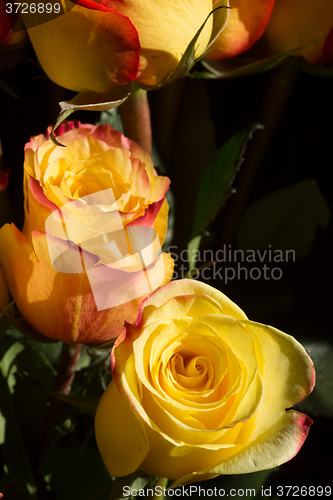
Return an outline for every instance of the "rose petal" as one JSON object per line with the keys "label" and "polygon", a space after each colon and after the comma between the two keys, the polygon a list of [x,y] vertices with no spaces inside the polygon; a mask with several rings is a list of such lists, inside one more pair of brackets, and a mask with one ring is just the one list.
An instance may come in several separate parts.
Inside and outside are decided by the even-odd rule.
{"label": "rose petal", "polygon": [[[133,2],[118,0],[104,0],[103,4],[108,5],[130,18],[138,31],[141,46],[140,59],[140,72],[137,80],[147,85],[154,85],[158,83],[174,70],[192,39],[212,10],[212,0],[174,0],[155,0],[151,4],[144,0],[137,0]],[[209,42],[212,30],[212,15],[207,22],[199,38],[197,45],[196,56],[202,55]]]}
{"label": "rose petal", "polygon": [[310,1],[298,0],[278,0],[275,5],[272,16],[265,32],[265,38],[267,38],[272,48],[275,52],[282,52],[300,47],[309,44],[308,46],[296,53],[303,57],[311,64],[317,64],[325,59],[324,48],[325,42],[329,34],[333,27],[333,2],[330,0],[317,0],[316,4]]}
{"label": "rose petal", "polygon": [[229,19],[226,26],[217,39],[213,44],[212,49],[207,56],[208,59],[223,59],[233,57],[242,53],[249,49],[262,35],[269,20],[274,4],[274,0],[257,0],[254,2],[248,2],[248,0],[230,0],[230,5],[231,9],[229,15]]}
{"label": "rose petal", "polygon": [[[50,338],[67,342],[94,343],[103,342],[116,337],[120,334],[125,321],[132,321],[136,318],[139,305],[146,295],[135,298],[127,303],[118,305],[110,309],[97,310],[91,287],[86,273],[80,273],[81,256],[76,246],[68,242],[54,238],[55,243],[65,251],[69,252],[67,259],[68,264],[78,272],[59,272],[55,270],[51,262],[45,233],[32,232],[32,247],[22,233],[13,225],[6,224],[0,231],[0,262],[4,271],[10,292],[16,300],[19,309],[24,317],[34,328]],[[157,280],[161,285],[171,279],[173,268],[169,255],[161,254],[162,262],[155,262],[150,269],[150,284]],[[85,265],[94,268],[97,258],[83,251]],[[137,276],[131,276],[132,273],[124,273],[130,275],[129,278],[135,280]],[[165,274],[161,277],[161,265]]]}
{"label": "rose petal", "polygon": [[105,464],[109,472],[113,476],[124,476],[130,474],[139,468],[149,450],[149,445],[143,425],[135,412],[131,409],[129,404],[119,393],[114,382],[111,382],[101,399],[96,413],[95,422],[95,432],[97,444]]}
{"label": "rose petal", "polygon": [[66,1],[71,8],[65,13],[48,22],[42,22],[37,26],[28,29],[28,33],[40,62],[47,75],[56,83],[68,89],[81,92],[92,91],[100,93],[105,93],[136,78],[138,68],[140,47],[137,32],[130,20],[121,14],[96,3],[80,0],[79,5]]}
{"label": "rose petal", "polygon": [[[277,420],[281,419],[281,412],[305,399],[313,389],[315,380],[315,374],[313,364],[310,358],[303,347],[293,337],[282,332],[272,327],[249,321],[242,321],[246,328],[253,333],[259,344],[259,350],[257,355],[259,362],[259,370],[263,379],[264,387],[270,387],[269,391],[266,390],[258,412],[254,438],[258,435],[265,432]],[[278,372],[279,376],[275,376]]]}
{"label": "rose petal", "polygon": [[260,435],[256,440],[233,455],[214,466],[206,468],[180,478],[171,485],[174,487],[208,479],[215,477],[221,474],[240,474],[249,473],[274,468],[291,459],[296,455],[306,438],[312,422],[310,418],[303,414],[295,411],[289,411],[282,414],[279,420],[265,433]]}
{"label": "rose petal", "polygon": [[[220,291],[204,283],[193,280],[184,279],[173,281],[151,295],[144,305],[143,316],[144,325],[156,320],[167,317],[171,320],[179,316],[179,304],[186,308],[191,308],[191,313],[192,317],[200,316],[204,310],[207,315],[206,305],[199,304],[201,299],[205,300],[215,305],[215,312],[229,316],[238,319],[247,319],[245,313],[234,303]],[[160,306],[171,308],[167,311],[160,309]],[[178,297],[184,295],[184,299]],[[176,300],[173,298],[177,296]],[[213,312],[210,308],[211,314]]]}

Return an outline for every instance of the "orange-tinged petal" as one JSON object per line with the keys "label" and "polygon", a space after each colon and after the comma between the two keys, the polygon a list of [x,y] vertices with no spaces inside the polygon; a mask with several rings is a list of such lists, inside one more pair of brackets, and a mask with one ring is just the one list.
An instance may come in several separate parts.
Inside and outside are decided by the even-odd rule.
{"label": "orange-tinged petal", "polygon": [[117,12],[89,1],[81,0],[78,5],[66,0],[69,10],[65,13],[48,22],[45,16],[37,26],[31,27],[27,26],[29,36],[41,65],[51,80],[64,87],[75,91],[84,92],[91,91],[99,93],[105,93],[110,91],[114,88],[125,84],[135,79],[137,74],[140,48],[136,29],[128,18]]}
{"label": "orange-tinged petal", "polygon": [[274,0],[257,0],[253,2],[246,0],[230,0],[230,5],[231,9],[229,15],[229,19],[226,26],[212,46],[212,51],[208,52],[207,59],[223,59],[236,56],[251,48],[252,46],[262,35],[270,18],[272,10],[274,6]]}
{"label": "orange-tinged petal", "polygon": [[[71,271],[76,261],[76,272],[59,272],[54,269],[50,259],[48,244],[45,233],[37,232],[32,233],[32,246],[26,239],[22,233],[13,225],[6,224],[0,231],[0,262],[5,274],[11,295],[16,299],[17,305],[24,318],[37,330],[44,335],[54,339],[66,342],[93,343],[103,342],[116,337],[120,334],[125,321],[131,322],[136,318],[139,305],[147,293],[128,302],[103,310],[98,310],[87,274],[80,272],[81,257],[75,244],[71,249],[67,242],[55,239],[58,246],[68,252],[67,262],[71,267]],[[158,281],[160,285],[171,279],[173,267],[169,255],[162,254],[162,264],[158,261],[154,262],[149,271],[151,275],[150,282]],[[84,264],[93,269],[98,258],[83,251]],[[129,275],[130,282],[137,279],[136,273],[122,273]],[[160,264],[166,273],[161,275]],[[106,272],[117,272],[106,268]],[[105,290],[106,295],[111,292]]]}
{"label": "orange-tinged petal", "polygon": [[162,204],[160,209],[155,219],[154,226],[153,226],[159,236],[161,246],[162,246],[165,240],[168,228],[168,220],[169,206],[167,200],[168,199],[165,199]]}
{"label": "orange-tinged petal", "polygon": [[309,43],[309,45],[296,53],[310,63],[315,64],[322,62],[332,63],[332,58],[327,53],[327,41],[333,28],[333,2],[330,0],[317,0],[315,4],[309,0],[277,0],[273,12],[272,16],[266,30],[265,35],[270,44],[272,49],[276,52],[283,52],[289,50],[296,49]]}

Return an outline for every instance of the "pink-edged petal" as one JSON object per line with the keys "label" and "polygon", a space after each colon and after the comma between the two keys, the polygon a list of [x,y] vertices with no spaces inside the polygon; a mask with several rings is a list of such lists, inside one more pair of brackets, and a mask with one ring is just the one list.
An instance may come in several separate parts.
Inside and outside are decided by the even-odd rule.
{"label": "pink-edged petal", "polygon": [[[237,319],[246,319],[245,313],[233,302],[220,291],[202,282],[188,279],[183,279],[179,280],[174,280],[152,294],[144,304],[143,315],[144,321],[153,321],[152,311],[155,310],[158,315],[158,308],[175,297],[184,296],[184,300],[191,304],[191,301],[198,296],[208,296],[210,300],[216,302],[220,310],[220,314],[225,314]],[[172,305],[170,301],[170,320],[177,316],[173,316]],[[200,314],[200,307],[198,307],[197,315],[192,310],[193,317],[194,317]]]}
{"label": "pink-edged petal", "polygon": [[25,218],[23,232],[29,240],[33,230],[44,232],[45,230],[45,222],[48,216],[57,209],[57,206],[46,197],[43,190],[38,181],[27,174],[25,174],[27,184],[25,206],[26,207],[25,214]]}
{"label": "pink-edged petal", "polygon": [[[90,124],[84,124],[77,120],[72,120],[74,121],[65,121],[60,124],[54,132],[54,136],[57,137],[61,136],[67,132],[71,130],[80,130],[85,129],[88,133],[95,129],[96,128],[94,125]],[[50,139],[50,135],[53,130],[53,126],[49,126],[47,130],[46,137],[48,139]]]}
{"label": "pink-edged petal", "polygon": [[241,449],[240,451],[219,463],[214,466],[200,470],[179,478],[173,485],[174,487],[212,478],[222,474],[230,474],[234,475],[254,472],[273,468],[292,459],[296,455],[303,444],[308,434],[312,421],[307,415],[293,411],[289,411],[282,414],[278,422],[264,433],[257,437],[257,439]]}

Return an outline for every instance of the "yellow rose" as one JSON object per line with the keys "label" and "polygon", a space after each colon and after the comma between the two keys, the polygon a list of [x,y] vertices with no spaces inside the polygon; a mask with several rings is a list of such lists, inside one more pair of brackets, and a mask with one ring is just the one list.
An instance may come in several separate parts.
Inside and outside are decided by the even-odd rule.
{"label": "yellow rose", "polygon": [[139,305],[148,294],[171,279],[173,266],[170,255],[160,253],[166,230],[168,206],[165,197],[170,180],[157,175],[148,154],[138,145],[107,125],[96,126],[70,122],[58,127],[58,140],[67,147],[57,146],[44,135],[34,136],[26,146],[24,168],[25,220],[22,233],[12,224],[6,224],[0,231],[0,260],[11,294],[24,318],[45,336],[71,343],[103,342],[118,336],[125,321],[134,321]]}
{"label": "yellow rose", "polygon": [[139,468],[147,473],[175,479],[174,486],[212,478],[218,475],[248,473],[275,467],[293,457],[302,446],[312,422],[306,415],[293,410],[286,410],[306,397],[313,389],[315,373],[311,360],[301,345],[292,337],[272,327],[249,321],[244,313],[221,292],[205,284],[190,280],[172,281],[154,293],[143,304],[139,324],[126,327],[114,346],[112,353],[112,370],[113,380],[102,397],[97,410],[95,425],[97,444],[109,473],[113,476],[125,476]]}
{"label": "yellow rose", "polygon": [[[81,92],[106,93],[133,80],[146,85],[155,85],[168,76],[176,67],[190,42],[213,9],[213,0],[156,0],[149,2],[142,0],[91,1],[85,0],[67,0],[61,4],[61,11],[58,16],[47,14],[24,16],[29,36],[41,65],[52,81],[66,88]],[[196,44],[196,57],[205,51],[213,33],[213,15],[208,20]],[[51,0],[50,5],[56,6],[61,3]]]}
{"label": "yellow rose", "polygon": [[308,45],[296,54],[302,57],[311,64],[323,63],[333,65],[333,4],[332,0],[317,0],[315,4],[310,0],[276,0],[271,19],[266,29],[265,36],[275,52],[281,52],[291,50],[306,45]]}

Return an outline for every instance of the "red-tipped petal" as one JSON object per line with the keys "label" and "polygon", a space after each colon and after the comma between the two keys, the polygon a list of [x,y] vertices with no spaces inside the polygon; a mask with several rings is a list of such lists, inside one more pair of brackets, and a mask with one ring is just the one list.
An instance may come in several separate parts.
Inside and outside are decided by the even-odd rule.
{"label": "red-tipped petal", "polygon": [[28,29],[28,33],[40,62],[44,70],[53,81],[64,87],[75,91],[105,93],[117,87],[125,84],[135,79],[138,71],[140,46],[137,32],[129,18],[112,10],[94,3],[80,0],[77,5],[72,3],[72,8],[62,15],[48,22],[42,22],[37,26]]}

